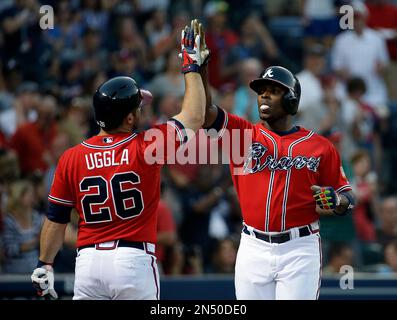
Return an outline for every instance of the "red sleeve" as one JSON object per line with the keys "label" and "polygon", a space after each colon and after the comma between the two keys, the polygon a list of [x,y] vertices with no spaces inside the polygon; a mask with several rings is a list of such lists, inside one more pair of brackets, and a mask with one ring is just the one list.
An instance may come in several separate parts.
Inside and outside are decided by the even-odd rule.
{"label": "red sleeve", "polygon": [[65,152],[60,158],[56,169],[48,198],[50,202],[60,205],[74,207],[75,203],[74,198],[72,192],[73,189],[70,185],[67,173],[67,166],[69,162],[68,159],[68,152]]}
{"label": "red sleeve", "polygon": [[339,154],[335,147],[330,143],[326,147],[327,149],[320,161],[320,186],[330,186],[334,188],[338,193],[351,190],[352,188],[344,172]]}

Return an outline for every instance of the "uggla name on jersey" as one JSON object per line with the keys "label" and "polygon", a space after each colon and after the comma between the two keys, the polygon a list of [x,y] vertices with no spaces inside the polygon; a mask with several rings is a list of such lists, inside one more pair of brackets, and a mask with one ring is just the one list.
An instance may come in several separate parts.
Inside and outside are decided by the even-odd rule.
{"label": "uggla name on jersey", "polygon": [[93,170],[93,169],[106,167],[115,166],[126,164],[128,165],[129,163],[129,158],[128,149],[123,149],[121,157],[121,158],[118,162],[115,158],[115,150],[91,153],[85,155],[86,164],[88,170]]}

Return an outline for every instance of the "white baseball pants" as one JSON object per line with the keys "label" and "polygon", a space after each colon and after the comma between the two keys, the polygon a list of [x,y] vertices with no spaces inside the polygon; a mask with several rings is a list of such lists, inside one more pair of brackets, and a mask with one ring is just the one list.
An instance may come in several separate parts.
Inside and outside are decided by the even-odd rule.
{"label": "white baseball pants", "polygon": [[127,247],[119,247],[111,250],[98,250],[95,248],[86,248],[79,251],[76,260],[74,291],[74,295],[73,300],[159,300],[159,275],[155,256],[147,253],[143,250]]}
{"label": "white baseball pants", "polygon": [[318,299],[319,291],[321,280],[321,240],[318,233],[298,238],[295,238],[281,244],[271,243],[255,238],[255,236],[242,233],[241,240],[237,256],[235,272],[235,286],[237,299],[262,300],[313,300]]}

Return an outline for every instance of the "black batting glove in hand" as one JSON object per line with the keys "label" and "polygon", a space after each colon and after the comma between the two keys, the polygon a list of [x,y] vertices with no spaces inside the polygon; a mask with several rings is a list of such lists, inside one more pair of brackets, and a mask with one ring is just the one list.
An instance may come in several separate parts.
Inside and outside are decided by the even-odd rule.
{"label": "black batting glove in hand", "polygon": [[340,197],[335,191],[332,187],[322,187],[314,185],[311,188],[313,192],[313,196],[315,200],[318,207],[323,210],[332,210],[335,214],[335,210],[340,204]]}
{"label": "black batting glove in hand", "polygon": [[58,296],[54,288],[54,274],[53,269],[51,265],[43,265],[43,266],[36,268],[31,276],[33,286],[36,290],[38,295],[42,297],[57,299]]}
{"label": "black batting glove in hand", "polygon": [[202,64],[202,60],[199,48],[200,48],[200,36],[198,30],[198,26],[196,29],[192,20],[192,27],[187,27],[183,30],[181,36],[181,44],[182,66],[182,73],[195,72],[199,72],[199,68]]}

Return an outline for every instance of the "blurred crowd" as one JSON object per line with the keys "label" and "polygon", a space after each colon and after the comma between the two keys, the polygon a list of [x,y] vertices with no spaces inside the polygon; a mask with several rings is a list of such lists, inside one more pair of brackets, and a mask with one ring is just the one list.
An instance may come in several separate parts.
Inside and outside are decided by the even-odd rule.
{"label": "blurred crowd", "polygon": [[[166,120],[180,111],[184,90],[184,83],[178,56],[181,29],[193,18],[199,18],[205,26],[207,43],[212,54],[208,70],[215,103],[228,111],[254,122],[258,121],[256,95],[247,84],[269,65],[282,65],[297,74],[303,89],[296,124],[315,131],[331,140],[339,150],[345,173],[354,187],[357,203],[352,215],[344,217],[321,217],[324,273],[338,273],[342,265],[351,265],[358,271],[397,274],[397,1],[383,0],[352,1],[346,0],[259,0],[233,1],[180,0],[1,0],[0,7],[0,273],[30,273],[37,264],[40,227],[47,208],[47,197],[58,158],[65,150],[98,132],[91,109],[91,97],[97,86],[110,77],[124,75],[133,77],[141,87],[148,89],[154,94],[153,103],[143,109],[142,129]],[[159,207],[157,256],[162,273],[170,275],[213,273],[233,273],[237,249],[242,225],[239,204],[231,182],[228,166],[223,164],[177,165],[166,165],[163,170],[161,200]],[[66,233],[64,246],[55,260],[55,272],[73,272],[78,220],[75,213]],[[54,29],[40,29],[40,5],[52,5],[54,12]],[[340,7],[346,4],[354,6],[354,27],[349,30],[342,30]]]}

